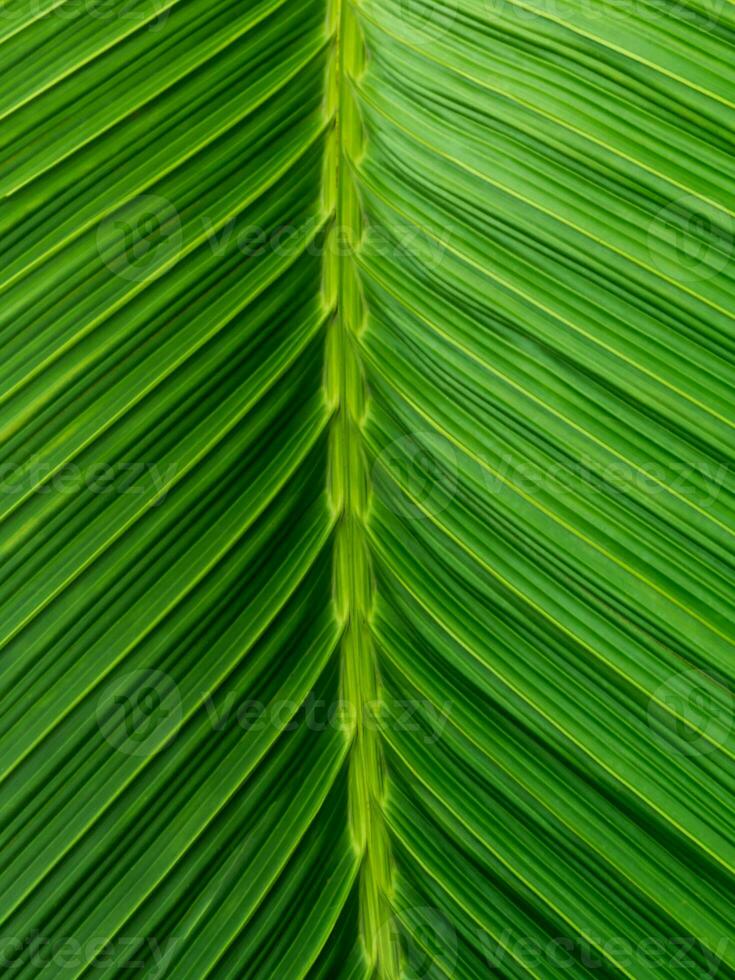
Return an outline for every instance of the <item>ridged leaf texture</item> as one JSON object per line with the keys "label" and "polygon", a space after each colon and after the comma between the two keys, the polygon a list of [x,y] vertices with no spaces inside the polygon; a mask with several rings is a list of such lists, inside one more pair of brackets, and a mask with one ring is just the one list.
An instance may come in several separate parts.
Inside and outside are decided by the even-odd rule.
{"label": "ridged leaf texture", "polygon": [[735,5],[721,0],[6,0],[0,6],[0,870],[0,962],[7,977],[369,980],[735,977]]}

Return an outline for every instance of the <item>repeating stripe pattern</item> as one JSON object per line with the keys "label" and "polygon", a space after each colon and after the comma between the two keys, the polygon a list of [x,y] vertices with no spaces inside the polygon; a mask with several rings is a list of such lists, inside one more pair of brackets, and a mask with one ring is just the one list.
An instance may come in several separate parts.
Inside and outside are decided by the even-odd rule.
{"label": "repeating stripe pattern", "polygon": [[731,10],[692,5],[518,2],[365,0],[361,16],[372,62],[360,94],[369,150],[358,172],[369,227],[359,261],[371,320],[362,342],[372,398],[367,437],[373,462],[374,496],[371,529],[378,597],[374,625],[388,711],[384,733],[391,782],[387,812],[396,870],[396,922],[415,968],[435,976],[622,975],[638,977],[729,975],[735,964],[732,942],[734,737],[733,714],[733,305],[733,39]]}
{"label": "repeating stripe pattern", "polygon": [[707,977],[735,975],[735,626],[734,622],[735,16],[729,0],[294,0],[88,0],[15,0],[0,9],[0,252],[0,958],[8,977],[227,977],[284,978]]}
{"label": "repeating stripe pattern", "polygon": [[348,742],[327,711],[339,695],[339,630],[331,605],[334,517],[326,494],[329,414],[323,392],[324,348],[330,313],[322,299],[324,242],[329,218],[323,202],[323,169],[330,124],[323,102],[331,44],[322,0],[187,0],[100,5],[19,3],[3,9],[0,55],[7,70],[0,88],[0,180],[3,196],[0,289],[1,618],[0,909],[3,973],[11,977],[214,976],[329,976],[335,961],[347,970],[359,965],[357,863],[347,824]]}

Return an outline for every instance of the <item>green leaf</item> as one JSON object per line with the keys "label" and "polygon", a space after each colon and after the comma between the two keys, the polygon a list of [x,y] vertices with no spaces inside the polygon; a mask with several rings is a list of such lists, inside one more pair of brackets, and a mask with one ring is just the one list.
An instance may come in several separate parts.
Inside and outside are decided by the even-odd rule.
{"label": "green leaf", "polygon": [[735,976],[735,880],[735,15],[730,0],[252,0],[6,0],[0,10],[0,253],[0,963],[8,977],[255,977],[438,980],[444,978],[605,976],[643,978]]}

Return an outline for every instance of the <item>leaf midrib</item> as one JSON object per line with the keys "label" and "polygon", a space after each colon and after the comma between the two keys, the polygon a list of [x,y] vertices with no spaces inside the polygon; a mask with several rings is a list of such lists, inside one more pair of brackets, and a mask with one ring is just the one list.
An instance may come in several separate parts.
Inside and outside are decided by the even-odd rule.
{"label": "leaf midrib", "polygon": [[327,111],[333,115],[334,129],[325,159],[324,197],[333,222],[326,245],[324,268],[324,302],[334,312],[326,350],[325,394],[333,413],[329,481],[330,500],[337,520],[334,548],[334,598],[336,614],[342,630],[341,665],[341,698],[348,707],[347,732],[350,741],[349,820],[352,839],[359,865],[360,938],[370,977],[397,980],[401,969],[391,930],[392,865],[387,827],[383,810],[384,784],[382,743],[375,721],[378,712],[380,683],[370,623],[373,601],[373,576],[367,527],[370,480],[362,431],[367,398],[358,339],[366,316],[355,255],[362,236],[361,206],[353,174],[362,150],[362,131],[352,85],[363,69],[364,49],[356,14],[348,0],[330,0],[328,17],[334,51],[327,76]]}

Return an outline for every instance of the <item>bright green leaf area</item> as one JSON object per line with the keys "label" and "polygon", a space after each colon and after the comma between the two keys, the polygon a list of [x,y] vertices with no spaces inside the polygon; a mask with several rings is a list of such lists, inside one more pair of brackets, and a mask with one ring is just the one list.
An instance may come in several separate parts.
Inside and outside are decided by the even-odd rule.
{"label": "bright green leaf area", "polygon": [[252,978],[256,980],[478,980],[482,978],[735,977],[735,7],[731,0],[0,0],[0,847],[0,972],[9,978]]}

